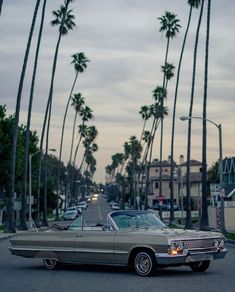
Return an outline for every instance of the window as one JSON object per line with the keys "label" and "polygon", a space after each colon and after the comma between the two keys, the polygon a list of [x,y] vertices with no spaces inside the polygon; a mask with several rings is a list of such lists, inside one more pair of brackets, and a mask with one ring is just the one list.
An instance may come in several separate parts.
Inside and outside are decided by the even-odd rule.
{"label": "window", "polygon": [[155,182],[155,188],[158,189],[159,188],[158,183],[159,182]]}

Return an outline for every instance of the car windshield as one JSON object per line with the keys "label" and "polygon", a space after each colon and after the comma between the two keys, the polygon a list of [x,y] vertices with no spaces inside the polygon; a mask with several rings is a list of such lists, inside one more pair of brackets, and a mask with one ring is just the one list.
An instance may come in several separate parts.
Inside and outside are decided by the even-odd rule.
{"label": "car windshield", "polygon": [[123,212],[116,212],[111,214],[111,217],[120,231],[120,229],[135,228],[152,228],[156,229],[167,228],[167,226],[151,212],[141,211],[127,211]]}

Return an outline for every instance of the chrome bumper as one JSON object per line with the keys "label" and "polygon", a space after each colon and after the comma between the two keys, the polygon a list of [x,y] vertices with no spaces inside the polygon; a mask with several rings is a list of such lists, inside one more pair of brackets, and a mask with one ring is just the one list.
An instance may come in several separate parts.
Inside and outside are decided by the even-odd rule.
{"label": "chrome bumper", "polygon": [[224,249],[220,251],[202,252],[197,252],[199,253],[189,251],[184,254],[180,255],[171,255],[167,253],[155,253],[155,256],[158,264],[165,265],[174,265],[181,264],[183,265],[188,263],[201,261],[219,259],[224,258],[227,252],[227,251],[226,247]]}

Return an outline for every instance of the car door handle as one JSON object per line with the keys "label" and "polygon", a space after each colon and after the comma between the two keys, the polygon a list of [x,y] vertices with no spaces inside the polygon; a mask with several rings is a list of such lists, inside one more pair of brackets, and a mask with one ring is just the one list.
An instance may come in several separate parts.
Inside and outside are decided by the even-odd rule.
{"label": "car door handle", "polygon": [[77,238],[83,237],[83,235],[77,235]]}

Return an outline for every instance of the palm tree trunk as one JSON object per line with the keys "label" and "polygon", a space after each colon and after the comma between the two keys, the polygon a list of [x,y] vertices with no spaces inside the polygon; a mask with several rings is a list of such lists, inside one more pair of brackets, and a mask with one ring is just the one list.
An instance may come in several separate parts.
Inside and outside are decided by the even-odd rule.
{"label": "palm tree trunk", "polygon": [[[185,229],[190,229],[192,228],[191,207],[191,200],[190,179],[190,170],[191,150],[191,127],[192,121],[193,120],[189,119],[188,124],[188,132],[187,153],[187,162],[186,183],[186,216]],[[201,6],[201,8],[199,16],[197,29],[195,41],[194,53],[193,66],[192,83],[191,92],[191,96],[189,112],[189,117],[191,117],[193,112],[194,96],[195,89],[196,69],[197,53],[199,36],[204,5],[204,0],[203,0]]]}
{"label": "palm tree trunk", "polygon": [[177,73],[176,83],[174,101],[173,110],[172,125],[171,144],[171,157],[170,155],[171,163],[170,186],[170,212],[169,225],[172,225],[174,222],[174,143],[175,127],[175,123],[176,107],[177,101],[178,89],[180,74],[181,67],[183,56],[185,46],[189,28],[190,27],[192,11],[192,5],[189,12],[188,21],[185,33],[181,50],[180,56]]}
{"label": "palm tree trunk", "polygon": [[7,209],[7,218],[6,231],[13,233],[16,231],[15,228],[14,207],[15,181],[15,176],[16,156],[17,138],[18,132],[18,128],[20,109],[21,100],[24,80],[27,65],[31,42],[36,21],[38,9],[39,8],[40,0],[37,0],[35,7],[33,18],[31,26],[27,44],[23,63],[18,90],[15,114],[13,133],[12,142],[10,162],[9,185],[9,193]]}
{"label": "palm tree trunk", "polygon": [[[35,224],[38,228],[40,225],[40,176],[39,176],[37,181],[39,184],[39,188],[37,188],[36,199],[36,209],[35,220]],[[45,15],[46,4],[47,0],[44,0],[42,11],[41,23],[40,25],[38,41],[37,48],[36,56],[37,56],[40,45],[42,32],[43,31],[43,27],[44,23]],[[38,174],[42,175],[41,174],[41,152],[40,154],[39,167]],[[36,57],[35,57],[35,59],[39,57]],[[36,65],[36,61],[35,61],[35,65]],[[40,149],[42,149],[41,146]]]}
{"label": "palm tree trunk", "polygon": [[[159,166],[160,170],[159,181],[159,194],[162,195],[162,162],[163,144],[163,118],[162,116],[161,122],[161,126],[160,143],[160,156],[159,160],[160,164]],[[169,36],[167,39],[167,45],[165,59],[164,66],[166,67],[168,55],[169,47]],[[166,78],[165,73],[164,71],[163,82],[163,88],[164,92],[166,90],[165,86]],[[164,103],[164,98],[162,98],[161,105],[163,109]]]}
{"label": "palm tree trunk", "polygon": [[0,0],[0,16],[2,11],[3,0]]}
{"label": "palm tree trunk", "polygon": [[76,111],[75,113],[73,126],[72,137],[71,145],[70,154],[69,164],[71,164],[72,157],[73,151],[74,141],[75,131],[77,118],[78,112]]}
{"label": "palm tree trunk", "polygon": [[[45,12],[46,4],[47,0],[44,0],[42,11],[41,21],[38,38],[37,46],[35,55],[34,66],[31,85],[29,102],[28,111],[27,126],[25,136],[24,160],[24,174],[23,179],[24,177],[23,188],[22,202],[21,219],[21,229],[25,230],[27,228],[26,225],[26,207],[27,185],[28,163],[30,133],[31,117],[32,107],[34,95],[35,80],[36,78],[37,67],[39,52],[41,42],[41,38],[43,29]],[[37,220],[37,215],[36,218]]]}
{"label": "palm tree trunk", "polygon": [[211,1],[212,0],[208,0],[207,13],[207,25],[206,40],[205,57],[204,90],[203,111],[203,127],[202,148],[202,214],[200,222],[200,230],[209,230],[208,212],[207,199],[207,152],[206,154],[207,146],[207,130],[206,126],[207,120],[206,122],[207,114],[207,101],[208,79],[208,71],[209,49],[209,45],[210,23]]}

